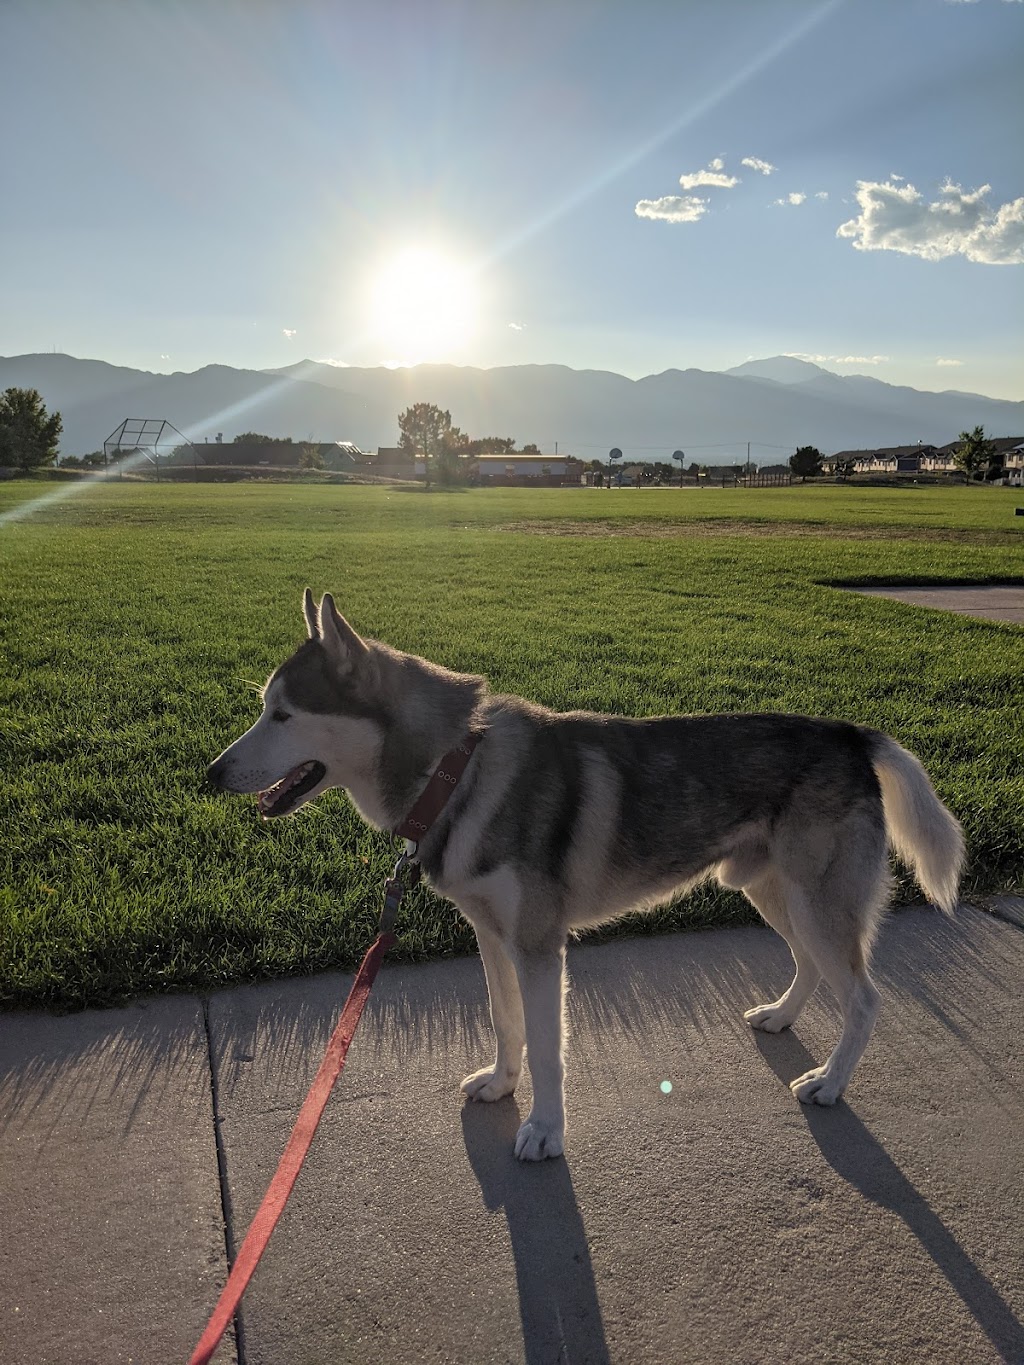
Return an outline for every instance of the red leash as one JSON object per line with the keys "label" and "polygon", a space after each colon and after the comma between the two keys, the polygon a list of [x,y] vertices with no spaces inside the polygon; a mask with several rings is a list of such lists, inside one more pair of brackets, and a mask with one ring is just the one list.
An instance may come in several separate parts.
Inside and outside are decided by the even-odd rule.
{"label": "red leash", "polygon": [[[297,1178],[334,1085],[344,1065],[347,1053],[384,955],[397,939],[392,931],[407,878],[415,885],[421,872],[408,853],[399,858],[391,878],[385,884],[385,898],[379,935],[362,961],[320,1067],[302,1107],[275,1174],[234,1261],[226,1283],[205,1330],[190,1359],[189,1365],[207,1365],[216,1349],[265,1250]],[[427,831],[441,812],[464,771],[481,736],[471,732],[456,749],[447,753],[407,817],[395,832],[414,841]]]}
{"label": "red leash", "polygon": [[380,934],[364,956],[316,1077],[303,1105],[274,1177],[238,1253],[226,1283],[204,1333],[190,1359],[190,1365],[207,1365],[231,1319],[264,1251],[294,1185],[333,1087],[344,1065],[348,1050],[383,957],[396,940],[391,932]]}

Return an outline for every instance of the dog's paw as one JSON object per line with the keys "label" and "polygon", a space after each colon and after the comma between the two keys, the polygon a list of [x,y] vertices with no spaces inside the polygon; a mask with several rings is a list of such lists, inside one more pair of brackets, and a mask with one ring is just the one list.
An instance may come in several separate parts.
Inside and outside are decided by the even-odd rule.
{"label": "dog's paw", "polygon": [[774,1002],[774,1004],[756,1006],[744,1012],[744,1018],[753,1028],[770,1033],[777,1033],[790,1026],[793,1022],[793,1017],[786,1007]]}
{"label": "dog's paw", "polygon": [[545,1123],[530,1116],[519,1129],[515,1144],[515,1156],[522,1161],[538,1161],[563,1155],[564,1146],[564,1126],[560,1124]]}
{"label": "dog's paw", "polygon": [[834,1105],[842,1093],[842,1088],[833,1076],[828,1075],[827,1067],[823,1066],[807,1072],[790,1083],[790,1088],[795,1097],[802,1103],[826,1106]]}
{"label": "dog's paw", "polygon": [[461,1092],[470,1099],[489,1102],[498,1100],[513,1093],[520,1077],[506,1070],[499,1073],[494,1066],[480,1070],[464,1078],[461,1084]]}

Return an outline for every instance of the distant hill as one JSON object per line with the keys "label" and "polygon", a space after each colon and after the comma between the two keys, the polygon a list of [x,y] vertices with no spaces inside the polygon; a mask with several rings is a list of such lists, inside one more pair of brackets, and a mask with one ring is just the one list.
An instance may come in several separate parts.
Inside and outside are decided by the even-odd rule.
{"label": "distant hill", "polygon": [[700,463],[730,462],[744,453],[747,440],[760,464],[783,459],[799,445],[812,444],[824,451],[926,442],[941,445],[980,423],[991,436],[1024,435],[1024,404],[957,392],[932,393],[894,386],[867,376],[839,376],[790,356],[750,362],[726,373],[670,370],[635,380],[610,372],[532,365],[485,369],[427,364],[408,369],[344,368],[308,361],[276,371],[250,371],[212,364],[192,373],[156,374],[56,353],[0,358],[0,390],[12,385],[38,388],[50,409],[60,409],[64,420],[63,452],[77,454],[96,449],[125,417],[163,417],[198,442],[250,430],[299,439],[352,440],[366,450],[398,443],[397,414],[414,401],[428,401],[450,410],[453,422],[472,435],[512,436],[518,441],[591,459],[618,445],[629,459],[664,459],[678,447]]}

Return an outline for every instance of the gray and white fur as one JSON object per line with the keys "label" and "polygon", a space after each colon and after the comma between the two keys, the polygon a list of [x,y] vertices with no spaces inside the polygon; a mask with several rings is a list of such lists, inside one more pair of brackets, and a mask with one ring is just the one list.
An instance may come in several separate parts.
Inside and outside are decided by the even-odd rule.
{"label": "gray and white fur", "polygon": [[517,1134],[515,1155],[532,1161],[562,1154],[564,1137],[564,967],[567,936],[631,910],[660,904],[711,876],[744,894],[788,943],[797,970],[782,998],[746,1011],[751,1026],[773,1033],[792,1025],[823,977],[840,1001],[844,1023],[839,1043],[825,1062],[791,1083],[799,1101],[831,1106],[843,1092],[872,1032],[880,1000],[868,970],[873,941],[889,891],[888,844],[911,866],[929,899],[952,914],[965,855],[961,826],[938,799],[920,762],[888,736],[863,726],[796,715],[736,714],[631,719],[580,712],[556,713],[517,697],[491,694],[483,678],[455,673],[356,634],[326,595],[318,609],[308,589],[303,602],[309,637],[265,685],[262,717],[209,767],[210,782],[226,791],[257,793],[264,816],[290,813],[328,788],[345,787],[365,820],[393,830],[408,812],[439,762],[472,728],[483,735],[462,779],[415,855],[432,886],[456,904],[475,929],[485,970],[497,1046],[494,1062],[462,1080],[462,1091],[473,1100],[493,1101],[515,1091],[527,1053],[533,1082],[533,1108]]}

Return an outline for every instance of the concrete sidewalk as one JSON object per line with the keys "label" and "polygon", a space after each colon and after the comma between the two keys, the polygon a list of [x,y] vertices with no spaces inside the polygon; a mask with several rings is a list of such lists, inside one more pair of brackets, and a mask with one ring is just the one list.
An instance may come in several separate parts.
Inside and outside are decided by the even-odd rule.
{"label": "concrete sidewalk", "polygon": [[[244,1365],[352,1362],[577,1362],[1024,1361],[1024,1046],[1019,1019],[1024,978],[1024,931],[1007,919],[965,909],[951,922],[928,910],[903,911],[886,922],[876,961],[884,1011],[845,1102],[831,1110],[802,1109],[785,1084],[830,1051],[839,1021],[827,993],[810,1005],[793,1032],[769,1038],[746,1027],[741,1010],[782,990],[790,969],[786,946],[768,930],[750,928],[627,940],[572,949],[567,1159],[524,1167],[510,1153],[529,1091],[493,1106],[461,1104],[457,1082],[492,1051],[482,971],[475,958],[415,967],[385,965],[307,1163],[244,1303],[237,1357]],[[185,1361],[226,1275],[224,1207],[232,1240],[240,1241],[273,1172],[351,978],[331,974],[228,991],[204,1003],[186,997],[60,1019],[29,1015],[0,1017],[0,1282],[4,1287],[0,1359],[7,1365]],[[221,1190],[214,1138],[216,1106],[227,1182]],[[221,1365],[236,1358],[230,1341],[214,1357]]]}
{"label": "concrete sidewalk", "polygon": [[982,619],[1024,625],[1024,588],[1019,586],[978,584],[971,586],[916,586],[858,587],[851,590],[865,595],[880,596],[914,606],[954,612]]}

